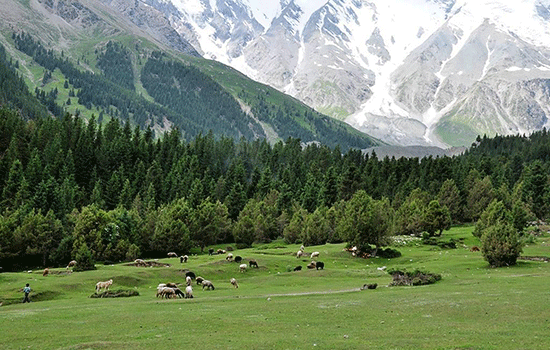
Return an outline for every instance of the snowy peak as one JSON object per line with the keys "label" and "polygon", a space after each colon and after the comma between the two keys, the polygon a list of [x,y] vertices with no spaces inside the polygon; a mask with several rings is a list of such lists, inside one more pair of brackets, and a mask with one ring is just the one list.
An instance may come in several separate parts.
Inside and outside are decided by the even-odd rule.
{"label": "snowy peak", "polygon": [[550,73],[550,0],[281,0],[275,1],[255,0],[142,0],[166,14],[173,28],[203,56],[228,64],[257,80],[290,94],[320,111],[392,143],[405,144],[457,145],[468,144],[478,134],[529,132],[547,125],[548,112],[546,83]]}

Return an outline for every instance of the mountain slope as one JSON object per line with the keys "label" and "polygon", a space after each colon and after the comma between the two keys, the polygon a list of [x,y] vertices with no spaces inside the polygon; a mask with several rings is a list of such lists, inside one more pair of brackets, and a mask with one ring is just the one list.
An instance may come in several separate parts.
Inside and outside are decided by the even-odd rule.
{"label": "mountain slope", "polygon": [[0,40],[11,58],[21,63],[19,70],[30,88],[40,95],[53,96],[55,102],[68,112],[88,116],[95,115],[100,121],[115,117],[161,132],[176,125],[188,140],[211,129],[215,134],[247,139],[266,137],[273,141],[290,137],[301,138],[303,142],[319,142],[332,146],[341,145],[342,149],[366,148],[379,142],[343,123],[324,117],[302,103],[267,86],[258,84],[227,66],[201,58],[196,50],[171,27],[169,21],[162,12],[140,1],[111,0],[32,0],[16,2],[11,6],[1,5],[2,33]]}
{"label": "mountain slope", "polygon": [[357,128],[393,143],[408,144],[462,145],[470,143],[477,134],[493,134],[528,133],[548,125],[548,92],[550,36],[550,0],[528,0],[512,2],[504,0],[375,0],[369,2],[350,0],[285,0],[269,2],[252,0],[146,0],[150,6],[163,9],[173,28],[194,46],[201,55],[228,64],[258,80],[290,94],[318,110],[346,121]]}

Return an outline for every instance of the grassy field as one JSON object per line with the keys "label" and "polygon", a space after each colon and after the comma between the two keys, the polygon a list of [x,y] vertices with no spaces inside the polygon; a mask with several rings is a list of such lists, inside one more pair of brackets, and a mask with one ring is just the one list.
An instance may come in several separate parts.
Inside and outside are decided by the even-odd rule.
{"label": "grassy field", "polygon": [[[1,349],[154,349],[177,347],[219,349],[548,349],[550,268],[548,263],[520,260],[517,267],[490,269],[479,252],[472,252],[467,248],[479,244],[471,234],[472,227],[458,227],[444,233],[445,238],[464,238],[464,244],[455,249],[441,249],[437,247],[413,244],[398,247],[403,256],[395,259],[358,259],[343,251],[343,244],[306,247],[306,252],[319,251],[326,270],[290,271],[297,264],[305,266],[310,259],[295,259],[298,245],[286,246],[280,242],[232,252],[246,260],[255,258],[260,266],[240,274],[237,263],[227,263],[222,255],[191,256],[188,263],[181,264],[178,259],[160,259],[172,266],[149,268],[120,265],[98,265],[98,270],[65,274],[65,268],[53,269],[54,274],[43,277],[41,271],[0,274],[0,319]],[[202,290],[195,285],[195,298],[163,300],[155,298],[156,285],[161,282],[184,282],[184,268],[212,281],[217,289],[212,291]],[[387,287],[392,277],[376,268],[383,266],[411,269],[419,268],[442,275],[442,280],[432,285],[416,287]],[[115,280],[111,289],[135,289],[141,294],[137,297],[102,299],[92,298],[96,281]],[[524,256],[550,256],[550,236],[546,235],[524,249]],[[30,304],[22,304],[21,288],[28,282],[33,289]],[[358,290],[364,283],[379,283],[376,290]],[[231,277],[237,278],[240,287],[236,290],[228,283]]]}

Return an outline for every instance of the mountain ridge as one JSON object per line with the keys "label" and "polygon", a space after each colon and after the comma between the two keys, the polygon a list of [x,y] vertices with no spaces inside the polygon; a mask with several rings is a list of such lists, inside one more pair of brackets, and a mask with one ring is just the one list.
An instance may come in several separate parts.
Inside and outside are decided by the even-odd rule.
{"label": "mountain ridge", "polygon": [[[272,2],[262,11],[260,1],[250,0],[212,1],[198,0],[154,0],[159,2],[179,4],[178,11],[193,8],[180,26],[194,30],[195,44],[200,46],[202,55],[228,64],[259,81],[288,93],[318,110],[339,119],[344,119],[355,127],[393,144],[456,145],[468,145],[479,134],[502,134],[529,133],[549,125],[547,116],[550,111],[547,102],[548,92],[543,88],[550,77],[550,28],[544,23],[550,16],[550,2],[546,0],[530,0],[519,3],[499,0],[454,0],[372,1],[340,0],[318,1],[284,0]],[[239,8],[229,16],[216,12],[221,3]],[[233,30],[240,14],[247,14],[239,19],[249,27],[246,31]],[[514,98],[501,92],[505,90],[520,92],[520,97]],[[226,33],[221,30],[223,23],[228,24]],[[476,96],[481,90],[483,98]],[[536,79],[545,80],[540,85]]]}

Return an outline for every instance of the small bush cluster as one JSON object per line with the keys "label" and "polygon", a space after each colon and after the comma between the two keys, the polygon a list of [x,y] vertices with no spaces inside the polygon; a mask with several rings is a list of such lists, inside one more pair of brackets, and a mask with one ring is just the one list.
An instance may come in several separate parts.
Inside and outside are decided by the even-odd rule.
{"label": "small bush cluster", "polygon": [[395,249],[391,248],[388,247],[388,248],[378,250],[377,255],[378,256],[382,258],[388,258],[388,259],[400,257],[402,255],[401,252]]}
{"label": "small bush cluster", "polygon": [[392,277],[393,279],[389,286],[414,286],[432,284],[442,279],[440,274],[428,273],[417,269],[411,272],[403,270],[391,269],[387,271]]}
{"label": "small bush cluster", "polygon": [[111,298],[124,297],[139,296],[139,292],[135,290],[118,290],[114,291],[108,290],[101,293],[95,293],[90,296],[90,298]]}
{"label": "small bush cluster", "polygon": [[427,235],[423,235],[422,242],[423,244],[428,245],[437,246],[443,249],[455,249],[457,248],[457,244],[463,244],[463,238],[457,240],[452,238],[451,239],[447,241],[439,239],[435,237],[431,237]]}

